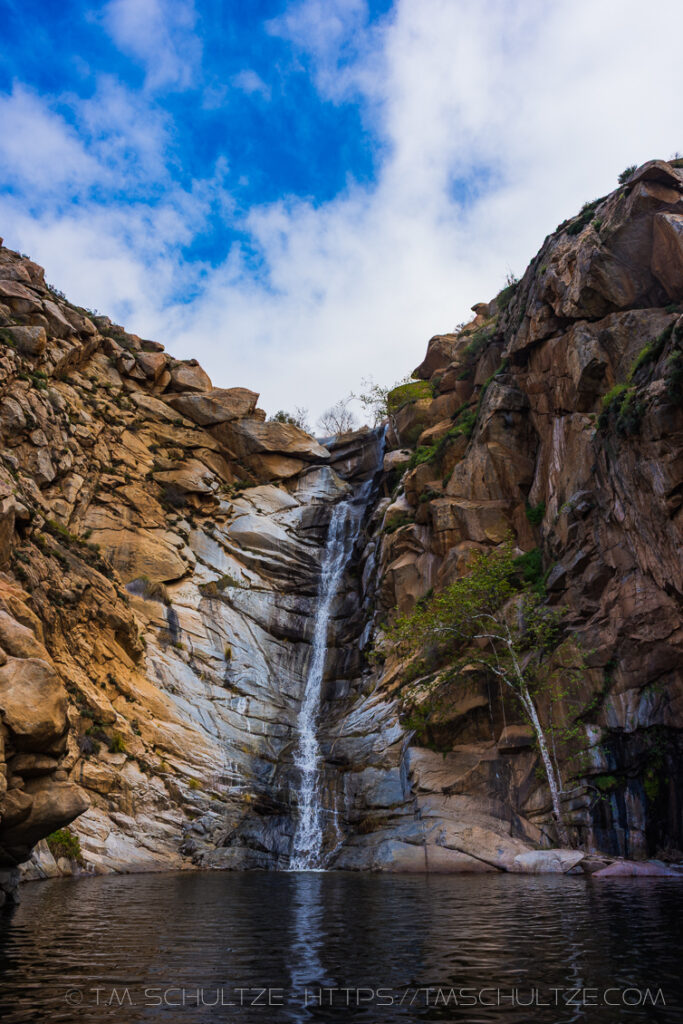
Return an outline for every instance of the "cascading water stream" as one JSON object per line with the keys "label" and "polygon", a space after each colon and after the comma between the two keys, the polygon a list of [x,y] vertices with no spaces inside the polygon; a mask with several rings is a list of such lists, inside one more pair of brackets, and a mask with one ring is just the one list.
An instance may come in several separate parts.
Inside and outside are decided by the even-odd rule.
{"label": "cascading water stream", "polygon": [[322,813],[318,783],[319,777],[320,746],[317,734],[317,722],[320,708],[321,690],[327,652],[327,636],[331,604],[336,595],[348,560],[349,526],[354,519],[350,501],[344,501],[334,506],[321,568],[321,578],[314,624],[311,657],[304,697],[299,716],[299,742],[294,757],[294,762],[301,775],[299,798],[299,819],[293,843],[291,870],[315,869],[320,866],[323,840]]}
{"label": "cascading water stream", "polygon": [[[323,867],[323,809],[320,788],[320,770],[321,752],[317,729],[320,709],[322,684],[328,648],[327,641],[330,612],[333,600],[338,594],[341,582],[373,489],[373,478],[363,483],[356,493],[333,508],[322,563],[312,642],[311,658],[299,718],[299,740],[294,756],[294,764],[300,774],[297,827],[293,839],[289,870],[315,870]],[[381,464],[384,450],[384,430],[378,438],[378,459]]]}

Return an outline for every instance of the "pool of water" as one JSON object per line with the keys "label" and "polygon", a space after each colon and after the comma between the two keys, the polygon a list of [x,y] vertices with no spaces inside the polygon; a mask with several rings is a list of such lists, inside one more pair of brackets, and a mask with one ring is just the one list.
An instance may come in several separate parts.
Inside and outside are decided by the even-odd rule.
{"label": "pool of water", "polygon": [[122,1022],[261,1022],[354,1021],[376,1024],[407,1021],[507,1022],[677,1022],[683,1021],[683,882],[667,879],[594,881],[578,878],[491,876],[385,876],[336,873],[190,873],[49,881],[24,886],[21,906],[0,919],[0,1019],[6,1024],[25,1022],[80,1024],[112,1020]]}

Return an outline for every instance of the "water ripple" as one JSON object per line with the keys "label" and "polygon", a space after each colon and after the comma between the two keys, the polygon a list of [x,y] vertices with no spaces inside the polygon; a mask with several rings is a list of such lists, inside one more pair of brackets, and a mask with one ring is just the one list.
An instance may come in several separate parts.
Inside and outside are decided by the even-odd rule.
{"label": "water ripple", "polygon": [[[331,873],[177,874],[62,880],[25,886],[21,906],[0,920],[0,1008],[3,1024],[98,1024],[103,1021],[217,1024],[298,1024],[331,1021],[389,1024],[420,1021],[463,1022],[467,1024],[633,1024],[683,1021],[681,958],[683,884],[666,878],[591,883],[583,879],[460,876],[398,877]],[[655,1006],[641,1004],[647,989],[661,1001]],[[566,1005],[572,989],[583,992]],[[604,1004],[606,989],[616,1005]],[[260,1005],[269,998],[284,1005]]]}

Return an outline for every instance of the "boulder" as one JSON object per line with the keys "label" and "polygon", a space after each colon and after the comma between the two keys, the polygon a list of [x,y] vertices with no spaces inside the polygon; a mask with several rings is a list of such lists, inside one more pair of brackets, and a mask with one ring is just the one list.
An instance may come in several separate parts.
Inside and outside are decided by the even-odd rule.
{"label": "boulder", "polygon": [[30,312],[40,307],[33,292],[23,284],[17,281],[2,279],[0,282],[0,299],[15,312]]}
{"label": "boulder", "polygon": [[326,462],[330,459],[329,451],[318,443],[314,438],[293,424],[287,424],[273,421],[265,422],[244,419],[220,423],[213,427],[210,432],[233,453],[238,457],[243,458],[256,454],[277,454],[297,458],[307,462]]}
{"label": "boulder", "polygon": [[51,665],[38,658],[9,658],[0,669],[0,716],[11,733],[16,748],[21,751],[46,752],[64,735],[67,727],[66,710],[66,693]]}
{"label": "boulder", "polygon": [[251,455],[245,461],[251,472],[255,474],[260,481],[268,481],[278,479],[288,479],[298,475],[307,466],[305,461],[278,454]]}
{"label": "boulder", "polygon": [[566,874],[578,865],[584,858],[583,852],[575,850],[558,849],[550,850],[535,850],[519,854],[514,858],[513,871],[528,874]]}
{"label": "boulder", "polygon": [[0,404],[0,419],[6,431],[12,434],[16,434],[25,429],[27,424],[24,411],[20,403],[14,398],[8,395],[4,397]]}
{"label": "boulder", "polygon": [[188,570],[188,564],[179,554],[175,545],[169,542],[165,535],[159,536],[162,531],[149,531],[132,529],[108,529],[94,530],[91,539],[100,546],[104,554],[112,563],[119,573],[124,583],[146,576],[152,582],[164,582],[180,578]]}
{"label": "boulder", "polygon": [[19,622],[5,611],[0,609],[0,646],[11,656],[19,658],[35,658],[49,661],[49,656],[45,648],[36,638],[32,630]]}
{"label": "boulder", "polygon": [[169,396],[167,400],[169,405],[186,417],[201,426],[214,425],[253,415],[259,395],[245,388],[237,388],[227,389],[215,388],[196,394],[181,394]]}
{"label": "boulder", "polygon": [[[21,264],[14,264],[12,265],[0,265],[0,279],[18,281],[24,283],[31,284],[31,279],[25,267]],[[2,244],[2,240],[0,240],[0,245]]]}
{"label": "boulder", "polygon": [[434,422],[431,415],[432,399],[427,397],[405,404],[397,411],[394,417],[394,425],[400,445],[411,446],[415,445],[420,434]]}
{"label": "boulder", "polygon": [[73,333],[74,329],[58,305],[49,299],[45,299],[43,303],[43,311],[48,321],[49,331],[52,336],[59,338],[66,338]]}
{"label": "boulder", "polygon": [[422,432],[417,441],[417,446],[430,446],[446,435],[453,426],[453,422],[451,418],[440,421],[433,426],[428,428]]}
{"label": "boulder", "polygon": [[201,462],[195,459],[190,459],[177,469],[154,472],[153,476],[156,481],[168,488],[173,488],[183,493],[211,494],[213,490],[212,484],[215,484],[215,478],[212,472]]}
{"label": "boulder", "polygon": [[642,181],[651,181],[672,188],[683,189],[683,178],[670,163],[660,160],[651,160],[640,166],[629,178],[626,184],[630,188]]}
{"label": "boulder", "polygon": [[71,822],[88,808],[90,803],[86,793],[79,786],[68,783],[55,783],[50,777],[28,781],[27,788],[31,801],[30,812],[27,817],[9,828],[1,827],[0,834],[0,843],[6,855],[13,859],[15,863],[20,863],[26,859],[33,845],[39,840]]}
{"label": "boulder", "polygon": [[387,473],[399,468],[405,467],[410,460],[412,453],[409,449],[399,449],[394,451],[389,452],[384,456],[383,467],[384,472]]}
{"label": "boulder", "polygon": [[147,378],[156,381],[160,376],[166,367],[167,358],[163,352],[153,351],[148,352],[144,351],[138,355],[137,362],[142,369]]}
{"label": "boulder", "polygon": [[425,380],[429,380],[435,372],[446,368],[454,358],[458,336],[454,334],[433,336],[428,343],[427,353],[423,361],[413,372],[413,376]]}
{"label": "boulder", "polygon": [[14,756],[9,763],[8,767],[12,773],[20,776],[25,779],[49,774],[56,770],[58,766],[57,759],[44,754],[40,754],[23,753]]}
{"label": "boulder", "polygon": [[171,383],[175,390],[200,392],[209,391],[213,385],[209,377],[195,359],[185,362],[177,362],[170,366]]}
{"label": "boulder", "polygon": [[4,329],[20,352],[27,355],[37,356],[42,354],[45,350],[47,343],[47,335],[44,327],[40,326],[10,326]]}
{"label": "boulder", "polygon": [[13,788],[6,793],[2,802],[2,825],[4,829],[11,828],[26,820],[30,814],[33,801],[29,794],[18,788]]}
{"label": "boulder", "polygon": [[600,878],[647,877],[683,877],[682,872],[661,862],[649,861],[616,861],[608,866],[592,873],[592,878]]}

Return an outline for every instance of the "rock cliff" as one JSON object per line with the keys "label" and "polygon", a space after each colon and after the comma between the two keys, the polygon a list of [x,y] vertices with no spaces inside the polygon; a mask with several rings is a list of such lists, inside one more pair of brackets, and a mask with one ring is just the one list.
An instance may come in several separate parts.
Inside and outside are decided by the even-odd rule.
{"label": "rock cliff", "polygon": [[[489,549],[511,535],[550,602],[568,607],[577,644],[586,654],[580,685],[559,710],[567,737],[556,753],[562,767],[566,813],[576,841],[597,852],[639,857],[683,848],[682,510],[683,488],[683,170],[653,160],[609,196],[589,204],[547,238],[521,280],[474,309],[475,319],[453,333],[433,338],[412,382],[390,393],[386,430],[361,431],[324,445],[292,425],[267,421],[254,391],[216,388],[195,361],[180,361],[104,317],[74,306],[45,284],[42,268],[16,252],[0,249],[0,869],[6,890],[37,841],[72,821],[88,871],[123,871],[183,867],[287,867],[296,820],[297,772],[293,764],[327,527],[334,504],[363,487],[370,497],[331,616],[319,733],[326,851],[331,867],[387,870],[522,870],[530,850],[554,843],[549,796],[538,770],[533,737],[514,707],[487,681],[455,679],[444,664],[379,663],[368,656],[388,619],[462,574],[472,551]],[[72,869],[40,845],[23,871],[28,878]]]}
{"label": "rock cliff", "polygon": [[[581,680],[558,710],[567,737],[557,752],[565,784],[564,803],[577,842],[589,849],[635,858],[668,851],[678,857],[683,847],[683,676],[681,600],[683,580],[683,168],[655,160],[638,169],[613,194],[588,204],[547,238],[519,283],[512,283],[491,302],[476,304],[474,321],[452,334],[433,338],[415,376],[426,383],[407,384],[390,394],[395,445],[405,447],[385,458],[392,482],[402,475],[393,503],[385,510],[378,601],[380,608],[409,610],[418,599],[460,575],[471,551],[489,548],[512,535],[551,603],[570,608],[569,623],[586,658]],[[443,665],[410,682],[411,668],[387,666],[384,683],[419,720],[418,738],[444,757],[410,749],[419,807],[423,798],[432,807],[435,771],[444,801],[497,798],[496,813],[533,838],[529,823],[550,839],[548,790],[537,775],[532,733],[495,687],[451,678]]]}

